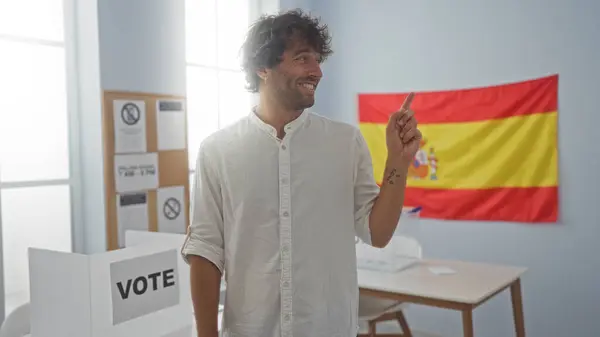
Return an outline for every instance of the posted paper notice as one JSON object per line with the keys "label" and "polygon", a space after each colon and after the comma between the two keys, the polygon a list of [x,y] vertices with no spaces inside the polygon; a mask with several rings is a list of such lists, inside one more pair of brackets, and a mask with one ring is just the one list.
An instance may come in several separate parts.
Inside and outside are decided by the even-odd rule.
{"label": "posted paper notice", "polygon": [[183,100],[158,100],[156,109],[157,117],[158,150],[177,150],[186,148],[186,142],[187,134],[186,125],[185,104]]}
{"label": "posted paper notice", "polygon": [[187,206],[185,200],[185,191],[183,186],[176,186],[172,187],[168,187],[157,189],[157,206],[158,232],[185,234],[187,229],[186,220],[186,212]]}
{"label": "posted paper notice", "polygon": [[145,191],[140,193],[123,194],[117,195],[117,213],[118,235],[118,243],[120,248],[125,247],[125,231],[130,230],[149,231],[148,208],[148,195]]}
{"label": "posted paper notice", "polygon": [[116,189],[118,193],[142,191],[157,188],[159,183],[158,160],[158,153],[149,153],[147,154],[121,155],[115,155],[115,177]]}
{"label": "posted paper notice", "polygon": [[142,153],[147,151],[146,132],[146,113],[145,102],[141,100],[115,100],[113,103],[114,119],[115,153]]}

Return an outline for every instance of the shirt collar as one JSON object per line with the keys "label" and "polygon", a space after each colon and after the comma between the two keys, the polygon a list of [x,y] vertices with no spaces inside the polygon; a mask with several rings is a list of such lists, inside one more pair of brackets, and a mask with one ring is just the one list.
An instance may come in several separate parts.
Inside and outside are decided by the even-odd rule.
{"label": "shirt collar", "polygon": [[[259,118],[256,113],[256,108],[252,108],[250,114],[250,118],[252,122],[256,125],[262,130],[268,133],[277,139],[277,130],[272,126],[266,123]],[[285,125],[284,129],[287,135],[293,132],[301,127],[305,123],[308,118],[310,111],[304,110],[296,119]]]}

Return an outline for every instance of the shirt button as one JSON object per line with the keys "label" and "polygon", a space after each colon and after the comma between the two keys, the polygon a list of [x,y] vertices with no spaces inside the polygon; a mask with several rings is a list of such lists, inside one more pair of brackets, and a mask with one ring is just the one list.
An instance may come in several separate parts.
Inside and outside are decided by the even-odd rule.
{"label": "shirt button", "polygon": [[282,178],[281,182],[284,184],[287,184],[288,183],[288,179],[286,178]]}
{"label": "shirt button", "polygon": [[288,321],[290,320],[290,315],[288,314],[287,313],[284,317],[285,320]]}
{"label": "shirt button", "polygon": [[288,217],[289,215],[289,214],[286,210],[283,214],[284,217]]}
{"label": "shirt button", "polygon": [[287,146],[286,148],[286,145],[282,145],[281,148],[284,150],[286,150]]}
{"label": "shirt button", "polygon": [[289,287],[289,282],[287,281],[286,280],[283,284],[283,285],[285,288]]}

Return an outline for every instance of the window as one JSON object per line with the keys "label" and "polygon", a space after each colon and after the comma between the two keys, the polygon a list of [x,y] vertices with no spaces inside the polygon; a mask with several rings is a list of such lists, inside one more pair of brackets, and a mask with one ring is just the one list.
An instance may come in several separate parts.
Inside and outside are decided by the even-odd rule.
{"label": "window", "polygon": [[251,94],[245,90],[245,78],[240,66],[239,51],[243,42],[249,22],[249,0],[186,0],[186,41],[187,75],[189,165],[190,170],[194,170],[198,147],[205,137],[221,128],[234,122],[248,113],[251,103]]}
{"label": "window", "polygon": [[15,307],[29,300],[27,247],[34,247],[65,251],[72,251],[69,140],[67,101],[66,64],[62,0],[20,0],[16,1],[0,1],[0,92],[3,104],[0,114],[0,213],[3,236],[0,245],[4,267],[0,274],[4,279],[5,293],[0,295],[0,305],[4,305],[7,313],[11,312]]}

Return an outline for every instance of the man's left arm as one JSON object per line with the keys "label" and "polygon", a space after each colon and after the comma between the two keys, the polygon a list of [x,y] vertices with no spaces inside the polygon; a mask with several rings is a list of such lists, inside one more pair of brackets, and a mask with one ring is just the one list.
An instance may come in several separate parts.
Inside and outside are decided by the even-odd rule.
{"label": "man's left arm", "polygon": [[396,160],[392,158],[388,158],[380,191],[372,207],[369,218],[369,223],[372,245],[378,247],[385,247],[391,239],[399,223],[404,202],[408,165],[400,160]]}
{"label": "man's left arm", "polygon": [[359,236],[368,243],[376,247],[385,247],[391,239],[399,223],[404,202],[408,168],[419,147],[422,137],[421,133],[418,129],[414,113],[410,108],[414,96],[411,92],[407,97],[400,110],[391,115],[386,130],[387,159],[381,186],[377,192],[372,167],[371,156],[367,145],[360,133],[358,138],[355,186],[355,216],[357,230],[362,229],[365,233]]}
{"label": "man's left arm", "polygon": [[408,166],[403,160],[388,157],[381,187],[376,184],[373,174],[371,155],[362,135],[357,134],[356,160],[356,171],[354,188],[355,206],[355,227],[357,235],[365,242],[376,247],[385,247],[392,237],[400,220],[404,199]]}

